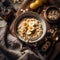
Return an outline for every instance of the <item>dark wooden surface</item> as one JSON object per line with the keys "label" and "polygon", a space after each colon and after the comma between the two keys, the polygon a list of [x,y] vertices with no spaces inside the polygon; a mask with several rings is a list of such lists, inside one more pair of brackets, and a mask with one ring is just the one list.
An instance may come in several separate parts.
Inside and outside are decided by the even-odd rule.
{"label": "dark wooden surface", "polygon": [[[51,6],[52,4],[57,6],[60,7],[60,5],[55,2],[55,0],[50,0],[51,4],[49,3],[42,6],[42,7],[37,8],[36,10],[34,10],[34,12],[36,12],[39,13],[39,15],[43,17],[46,23],[46,26],[47,26],[47,34],[49,35],[48,32],[50,29],[53,29],[54,30],[56,27],[55,23],[54,25],[51,24],[46,21],[44,14],[47,7]],[[15,36],[15,32],[14,32],[14,24],[15,24],[16,20],[22,12],[21,12],[21,9],[24,9],[25,10],[26,8],[29,9],[29,11],[33,11],[33,10],[30,10],[29,7],[30,4],[33,0],[24,0],[24,2],[22,3],[22,5],[20,5],[19,9],[17,10],[16,15],[10,27],[10,31],[12,35]],[[52,39],[55,42],[55,37],[58,36],[60,38],[60,36],[59,35],[60,34],[60,27],[59,27],[60,25],[57,26],[58,27],[57,30],[54,32],[52,35],[54,35],[54,37],[52,36],[53,37]],[[51,51],[49,51],[46,58],[47,60],[49,60],[49,56],[51,55]],[[59,53],[60,51],[56,51],[56,50],[52,53],[56,52]],[[60,45],[58,44],[57,46]],[[56,47],[55,49],[58,48]],[[53,57],[51,59],[53,59]],[[60,50],[60,49],[57,49]],[[47,38],[47,36],[46,37]],[[52,50],[52,48],[51,49]],[[56,33],[55,32],[56,32]],[[59,34],[58,34],[59,33]],[[50,36],[51,37],[51,36]],[[45,40],[46,40],[46,39]],[[53,54],[54,55],[54,54]]]}

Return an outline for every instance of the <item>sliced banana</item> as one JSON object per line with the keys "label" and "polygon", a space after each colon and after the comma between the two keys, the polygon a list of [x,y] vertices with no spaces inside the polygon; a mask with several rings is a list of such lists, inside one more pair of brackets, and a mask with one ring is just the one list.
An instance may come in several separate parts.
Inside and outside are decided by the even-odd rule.
{"label": "sliced banana", "polygon": [[29,26],[28,29],[30,31],[34,31],[36,29],[32,26]]}
{"label": "sliced banana", "polygon": [[32,34],[31,33],[28,29],[27,34],[28,35]]}
{"label": "sliced banana", "polygon": [[34,26],[35,24],[34,20],[33,22],[31,22],[33,21],[29,22],[29,26]]}

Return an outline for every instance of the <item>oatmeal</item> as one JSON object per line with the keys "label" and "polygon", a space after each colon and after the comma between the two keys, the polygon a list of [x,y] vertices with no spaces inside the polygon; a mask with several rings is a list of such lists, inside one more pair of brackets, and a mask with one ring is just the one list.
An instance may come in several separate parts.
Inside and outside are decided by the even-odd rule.
{"label": "oatmeal", "polygon": [[17,31],[19,36],[25,40],[35,40],[39,38],[42,34],[43,32],[42,25],[40,21],[34,18],[25,18],[19,23]]}
{"label": "oatmeal", "polygon": [[48,12],[48,18],[51,20],[57,20],[59,17],[59,12],[56,10],[52,10]]}

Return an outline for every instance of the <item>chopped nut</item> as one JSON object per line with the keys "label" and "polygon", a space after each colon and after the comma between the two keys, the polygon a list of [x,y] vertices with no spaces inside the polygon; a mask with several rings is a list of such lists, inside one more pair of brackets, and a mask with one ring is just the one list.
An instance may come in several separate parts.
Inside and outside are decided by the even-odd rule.
{"label": "chopped nut", "polygon": [[55,38],[56,42],[59,38],[57,37]]}

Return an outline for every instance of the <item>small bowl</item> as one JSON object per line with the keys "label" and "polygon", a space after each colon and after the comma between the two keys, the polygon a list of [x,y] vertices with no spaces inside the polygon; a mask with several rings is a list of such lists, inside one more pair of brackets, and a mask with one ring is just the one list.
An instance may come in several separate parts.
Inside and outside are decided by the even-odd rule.
{"label": "small bowl", "polygon": [[39,41],[42,40],[46,33],[46,24],[43,18],[38,15],[37,13],[31,11],[27,11],[29,12],[22,13],[17,19],[15,23],[14,30],[17,37],[18,38],[20,38],[18,39],[26,43],[28,42],[22,38],[18,35],[17,28],[21,20],[25,18],[36,18],[38,21],[39,19],[42,24],[43,32],[41,36],[41,37],[36,40],[30,41],[29,39],[28,43],[34,43]]}
{"label": "small bowl", "polygon": [[[47,8],[45,12],[45,16],[47,21],[51,23],[55,23],[59,22],[60,16],[60,12],[58,7],[54,6],[51,6]],[[53,10],[57,11],[59,14],[58,18],[54,20],[53,20],[48,17],[48,13],[51,11],[53,11]]]}

